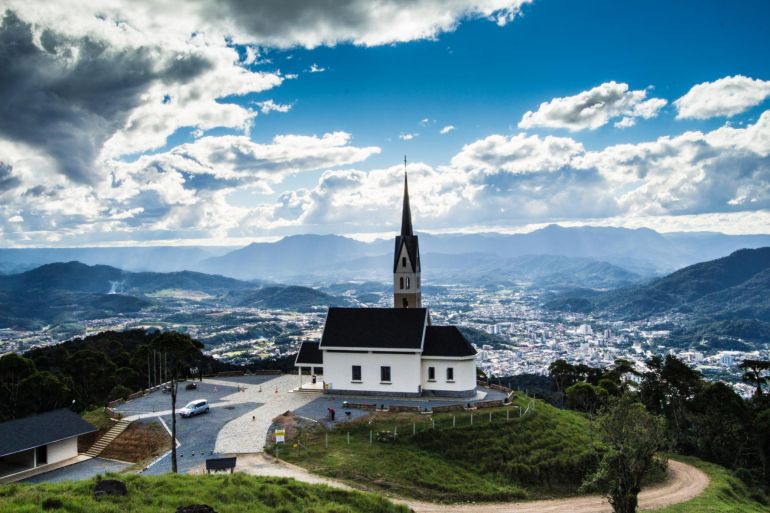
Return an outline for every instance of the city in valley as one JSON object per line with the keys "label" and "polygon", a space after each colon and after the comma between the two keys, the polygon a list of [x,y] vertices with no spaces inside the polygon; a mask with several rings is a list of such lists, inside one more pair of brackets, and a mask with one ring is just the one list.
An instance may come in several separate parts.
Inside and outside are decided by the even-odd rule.
{"label": "city in valley", "polygon": [[[433,324],[455,324],[463,329],[478,351],[477,364],[489,377],[503,377],[524,374],[548,375],[548,366],[557,359],[593,367],[611,367],[618,358],[632,361],[639,372],[646,370],[645,361],[654,355],[674,354],[710,379],[727,381],[747,398],[755,389],[741,380],[744,371],[737,366],[745,359],[767,359],[770,355],[768,347],[747,351],[710,349],[699,341],[686,347],[675,347],[670,340],[671,329],[687,319],[683,314],[661,316],[639,321],[624,321],[578,313],[553,312],[542,307],[544,292],[525,288],[482,288],[443,285],[425,288],[424,303],[430,305]],[[225,306],[214,304],[206,295],[183,291],[167,291],[156,296],[167,299],[158,307],[137,313],[47,327],[33,331],[0,329],[0,353],[23,352],[35,347],[58,343],[69,338],[86,336],[109,330],[123,330],[135,328],[173,330],[187,333],[205,344],[205,352],[224,362],[246,365],[257,360],[274,360],[296,353],[302,341],[320,339],[328,307],[319,305],[299,310]],[[351,283],[320,287],[334,292],[356,306],[375,307],[390,306],[392,299],[385,284]]]}

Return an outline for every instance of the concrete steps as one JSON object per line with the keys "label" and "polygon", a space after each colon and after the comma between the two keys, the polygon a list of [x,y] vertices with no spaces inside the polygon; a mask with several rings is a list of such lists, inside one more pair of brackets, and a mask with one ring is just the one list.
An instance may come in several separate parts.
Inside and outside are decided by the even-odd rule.
{"label": "concrete steps", "polygon": [[85,454],[86,456],[93,457],[99,456],[104,450],[109,445],[121,434],[124,432],[131,423],[131,421],[124,419],[122,419],[98,440],[94,444]]}

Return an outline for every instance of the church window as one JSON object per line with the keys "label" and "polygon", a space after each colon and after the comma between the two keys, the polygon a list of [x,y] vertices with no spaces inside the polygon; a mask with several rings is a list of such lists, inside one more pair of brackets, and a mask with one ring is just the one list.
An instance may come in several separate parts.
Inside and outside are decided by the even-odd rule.
{"label": "church window", "polygon": [[404,278],[402,277],[400,277],[400,289],[404,289]]}
{"label": "church window", "polygon": [[453,369],[452,367],[448,367],[446,372],[447,382],[453,382],[454,380],[454,374]]}
{"label": "church window", "polygon": [[359,381],[359,383],[362,379],[361,370],[361,366],[359,365],[353,365],[352,368],[352,381]]}
{"label": "church window", "polygon": [[386,383],[390,383],[391,381],[391,367],[389,366],[381,366],[381,382]]}
{"label": "church window", "polygon": [[428,370],[428,381],[435,381],[435,367],[429,367]]}
{"label": "church window", "polygon": [[406,257],[402,257],[402,267],[406,267]]}
{"label": "church window", "polygon": [[407,277],[406,280],[406,289],[410,289],[410,277]]}

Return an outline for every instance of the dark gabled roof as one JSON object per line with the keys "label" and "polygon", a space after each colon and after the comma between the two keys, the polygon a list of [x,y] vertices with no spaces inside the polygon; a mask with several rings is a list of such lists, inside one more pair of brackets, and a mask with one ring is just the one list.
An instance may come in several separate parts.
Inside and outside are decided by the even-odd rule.
{"label": "dark gabled roof", "polygon": [[0,423],[0,457],[26,450],[57,441],[94,432],[96,428],[69,409],[61,409],[40,414]]}
{"label": "dark gabled roof", "polygon": [[427,356],[454,357],[463,357],[476,355],[476,351],[459,330],[454,326],[431,326],[427,327],[425,339],[425,343],[422,355]]}
{"label": "dark gabled roof", "polygon": [[333,308],[329,309],[320,345],[321,350],[331,347],[353,348],[379,348],[393,350],[405,349],[419,351],[422,347],[424,328],[426,324],[427,310],[423,308]]}
{"label": "dark gabled roof", "polygon": [[319,348],[319,342],[303,342],[300,347],[300,349],[295,360],[295,365],[302,364],[323,365],[323,353]]}

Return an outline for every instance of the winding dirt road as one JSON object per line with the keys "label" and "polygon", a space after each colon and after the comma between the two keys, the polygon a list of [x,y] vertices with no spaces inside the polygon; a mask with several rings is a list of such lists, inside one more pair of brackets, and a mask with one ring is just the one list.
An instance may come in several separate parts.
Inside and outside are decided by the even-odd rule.
{"label": "winding dirt road", "polygon": [[[601,513],[613,511],[606,500],[598,496],[582,496],[562,499],[504,503],[476,503],[451,505],[390,498],[395,502],[407,505],[417,513],[552,513],[568,511],[570,513]],[[665,482],[645,489],[639,494],[639,505],[642,510],[659,508],[687,501],[700,494],[709,485],[709,479],[706,474],[692,466],[675,460],[669,460],[669,476]],[[313,474],[300,467],[275,459],[262,453],[238,455],[237,469],[246,473],[256,475],[289,477],[305,482],[316,484],[324,484],[348,490],[353,488],[338,481]]]}

